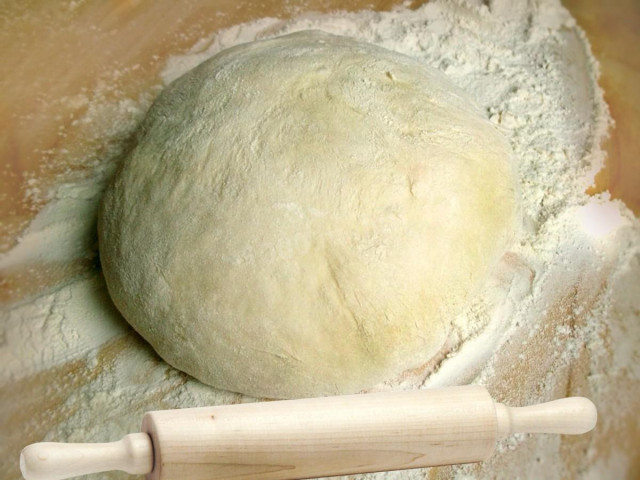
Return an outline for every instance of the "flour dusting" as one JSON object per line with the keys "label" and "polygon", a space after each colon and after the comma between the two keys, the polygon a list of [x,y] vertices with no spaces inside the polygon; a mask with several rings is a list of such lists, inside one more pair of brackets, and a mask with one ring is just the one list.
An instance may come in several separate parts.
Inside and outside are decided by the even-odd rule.
{"label": "flour dusting", "polygon": [[[605,160],[600,146],[612,121],[597,82],[598,69],[584,34],[558,0],[538,0],[526,2],[459,0],[434,0],[415,10],[400,8],[387,12],[307,14],[288,20],[266,18],[226,29],[198,42],[189,53],[170,59],[162,76],[164,85],[223,49],[245,42],[313,28],[366,41],[408,55],[436,68],[474,97],[510,142],[518,165],[524,215],[519,237],[467,310],[453,322],[454,330],[446,351],[432,365],[375,389],[418,388],[469,383],[486,384],[496,400],[516,406],[557,398],[568,394],[590,396],[599,408],[600,422],[594,433],[571,441],[558,436],[516,435],[499,443],[494,456],[484,464],[351,476],[360,479],[491,478],[621,478],[632,476],[634,444],[613,453],[606,447],[610,437],[638,425],[636,415],[629,407],[640,392],[640,281],[640,223],[620,201],[612,201],[606,193],[591,197],[584,193]],[[0,353],[2,381],[20,381],[39,372],[53,371],[72,361],[75,366],[74,393],[64,401],[64,408],[47,419],[46,441],[111,441],[136,430],[146,410],[244,402],[255,400],[207,387],[166,365],[127,325],[112,305],[98,269],[90,269],[54,289],[3,308]],[[110,157],[102,160],[87,180],[61,185],[12,250],[0,257],[0,269],[23,267],[38,262],[69,262],[98,256],[95,229],[97,204],[116,164]],[[114,118],[141,118],[149,103],[128,101]],[[3,443],[0,469],[15,471],[13,452]],[[93,476],[106,479],[129,478],[120,472]],[[26,421],[25,429],[40,427],[34,419]]]}

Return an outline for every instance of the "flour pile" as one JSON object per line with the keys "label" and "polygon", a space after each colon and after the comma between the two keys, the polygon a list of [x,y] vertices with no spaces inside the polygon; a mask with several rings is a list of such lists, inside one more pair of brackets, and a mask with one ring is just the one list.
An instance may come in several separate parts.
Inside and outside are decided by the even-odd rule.
{"label": "flour pile", "polygon": [[[597,82],[597,68],[584,35],[567,11],[555,0],[523,2],[434,0],[416,10],[305,15],[288,21],[268,18],[232,27],[198,43],[191,53],[171,59],[162,77],[165,84],[222,49],[244,42],[310,29],[354,37],[413,57],[443,71],[452,81],[472,95],[509,140],[518,162],[525,217],[519,238],[484,289],[463,316],[454,321],[457,331],[446,355],[394,384],[379,385],[375,389],[414,388],[470,383],[485,384],[496,400],[515,406],[576,394],[591,397],[599,408],[600,422],[594,433],[574,438],[517,435],[500,443],[493,458],[484,464],[355,476],[360,479],[489,478],[622,478],[632,475],[634,447],[632,440],[638,428],[632,405],[640,395],[640,321],[640,223],[621,202],[610,200],[606,194],[590,197],[584,193],[605,158],[600,146],[611,121]],[[100,273],[89,269],[73,280],[7,308],[0,348],[1,380],[19,382],[42,371],[51,373],[49,396],[71,391],[61,410],[25,421],[25,429],[42,433],[36,440],[82,442],[115,440],[137,429],[146,410],[253,401],[232,393],[216,391],[167,366],[135,335],[111,305]],[[105,185],[115,169],[115,161],[105,159],[90,178],[59,187],[52,200],[27,229],[16,247],[0,258],[0,268],[22,267],[37,261],[69,261],[96,257],[95,213]],[[1,468],[18,478],[15,452],[3,443]],[[133,116],[140,120],[149,103],[141,102]],[[94,478],[127,478],[123,474],[109,473]],[[121,113],[123,119],[132,117],[129,103]],[[619,439],[615,450],[608,447],[614,434]],[[119,133],[124,139],[136,122]],[[64,367],[73,364],[73,375]]]}

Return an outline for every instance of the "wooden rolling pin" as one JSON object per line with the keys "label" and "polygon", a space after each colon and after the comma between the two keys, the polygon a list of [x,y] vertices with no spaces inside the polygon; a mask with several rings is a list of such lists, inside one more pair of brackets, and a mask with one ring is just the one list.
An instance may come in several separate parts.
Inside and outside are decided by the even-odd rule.
{"label": "wooden rolling pin", "polygon": [[482,461],[492,454],[497,439],[516,433],[582,434],[594,428],[597,418],[595,406],[587,398],[573,397],[522,408],[510,408],[494,401],[482,386],[463,386],[425,390],[340,396],[148,412],[143,418],[142,433],[133,433],[114,443],[88,444],[37,443],[24,448],[20,457],[21,470],[26,480],[53,480],[110,470],[121,470],[133,474],[146,474],[148,480],[224,480],[284,480],[403,469]]}

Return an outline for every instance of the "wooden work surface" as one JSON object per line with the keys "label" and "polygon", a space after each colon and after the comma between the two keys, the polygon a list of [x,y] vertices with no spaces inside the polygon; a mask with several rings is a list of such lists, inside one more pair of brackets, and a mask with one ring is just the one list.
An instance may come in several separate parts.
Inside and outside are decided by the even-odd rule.
{"label": "wooden work surface", "polygon": [[[46,202],[46,197],[29,191],[35,182],[42,191],[63,179],[79,178],[93,166],[90,160],[109,147],[84,124],[76,121],[88,107],[82,95],[100,88],[105,101],[136,97],[159,83],[159,73],[170,55],[185,52],[199,39],[221,28],[264,16],[290,16],[307,11],[388,9],[400,1],[326,0],[243,2],[231,0],[195,0],[190,2],[133,0],[47,2],[42,0],[28,0],[23,2],[3,2],[0,8],[0,208],[0,253],[10,249],[24,229]],[[640,4],[635,0],[621,0],[614,3],[594,0],[564,0],[565,4],[585,30],[601,66],[601,82],[616,125],[606,146],[608,157],[607,168],[598,176],[595,191],[609,190],[614,197],[622,199],[636,214],[640,214],[640,79]],[[53,265],[37,271],[0,272],[0,301],[6,304],[19,301],[94,266],[93,259],[78,265]],[[62,390],[51,393],[47,386],[55,372],[32,377],[28,385],[21,385],[20,395],[31,410],[55,411],[65,398],[65,390],[74,389],[73,366],[57,372],[64,380]],[[38,439],[38,432],[21,431],[26,416],[7,413],[19,411],[10,402],[21,401],[12,392],[14,385],[0,385],[1,432],[13,432],[0,441],[5,444],[2,451],[17,452],[18,446]],[[5,478],[17,478],[17,453],[14,464]],[[638,432],[632,430],[624,433],[638,437]],[[122,73],[116,79],[112,74],[116,70]]]}

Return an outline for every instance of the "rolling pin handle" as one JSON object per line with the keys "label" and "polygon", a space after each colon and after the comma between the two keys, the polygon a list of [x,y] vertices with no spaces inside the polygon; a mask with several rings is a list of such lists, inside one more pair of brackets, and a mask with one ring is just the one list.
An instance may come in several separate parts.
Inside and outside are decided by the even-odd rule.
{"label": "rolling pin handle", "polygon": [[595,406],[589,399],[582,397],[571,397],[525,407],[508,407],[499,403],[495,403],[498,428],[498,439],[517,433],[543,433],[576,435],[586,433],[592,430],[597,422],[597,411]]}
{"label": "rolling pin handle", "polygon": [[153,467],[153,449],[150,437],[144,433],[135,433],[124,436],[120,441],[109,443],[79,444],[71,444],[47,442],[32,444],[23,449],[20,456],[20,467],[22,474],[26,480],[60,480],[73,477],[112,470],[122,470],[131,474],[145,474],[150,473]]}

